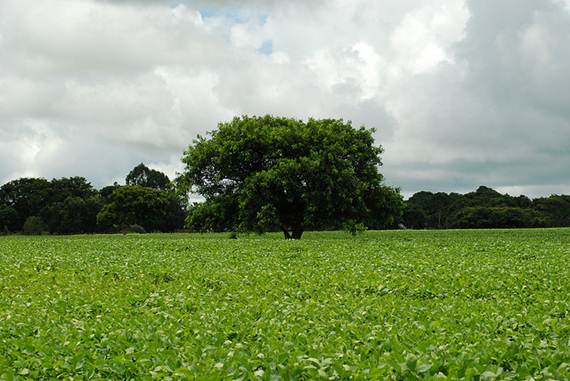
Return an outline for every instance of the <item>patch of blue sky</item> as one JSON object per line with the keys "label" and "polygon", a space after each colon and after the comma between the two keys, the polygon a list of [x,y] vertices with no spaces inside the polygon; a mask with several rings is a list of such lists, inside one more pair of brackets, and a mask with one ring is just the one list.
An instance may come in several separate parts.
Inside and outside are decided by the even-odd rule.
{"label": "patch of blue sky", "polygon": [[[203,19],[210,18],[223,18],[227,20],[232,23],[236,24],[249,22],[253,21],[250,17],[250,15],[246,15],[242,12],[240,8],[236,6],[215,6],[211,7],[200,8],[199,11]],[[262,16],[257,16],[257,20],[256,20],[259,25],[264,25],[268,21],[269,17],[268,15],[260,15]]]}
{"label": "patch of blue sky", "polygon": [[242,13],[238,7],[207,7],[199,9],[200,13],[203,19],[210,18],[223,18],[233,23],[243,23],[247,21],[247,19]]}
{"label": "patch of blue sky", "polygon": [[271,55],[273,52],[273,41],[271,40],[264,40],[262,44],[257,50],[258,53],[265,55]]}

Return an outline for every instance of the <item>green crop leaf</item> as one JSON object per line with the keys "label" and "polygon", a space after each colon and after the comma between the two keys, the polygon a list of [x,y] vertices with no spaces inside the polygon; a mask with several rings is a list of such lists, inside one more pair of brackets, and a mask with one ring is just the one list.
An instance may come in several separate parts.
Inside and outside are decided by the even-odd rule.
{"label": "green crop leaf", "polygon": [[559,380],[570,379],[570,249],[570,229],[539,229],[535,230],[408,231],[367,231],[356,238],[342,232],[306,232],[300,241],[284,241],[279,234],[242,235],[236,240],[227,240],[227,234],[160,234],[105,236],[6,236],[0,238],[0,380],[23,379],[252,379],[275,380],[304,379],[342,379]]}

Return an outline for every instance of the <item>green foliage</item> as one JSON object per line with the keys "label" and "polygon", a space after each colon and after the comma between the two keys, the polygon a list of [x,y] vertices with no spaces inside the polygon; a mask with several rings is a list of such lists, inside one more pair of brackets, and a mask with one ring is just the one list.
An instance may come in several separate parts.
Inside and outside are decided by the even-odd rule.
{"label": "green foliage", "polygon": [[85,200],[96,196],[98,193],[86,179],[82,177],[72,177],[66,178],[54,179],[50,181],[50,203],[63,202],[69,198],[77,198]]}
{"label": "green foliage", "polygon": [[52,195],[50,182],[44,179],[34,178],[21,178],[7,183],[0,187],[0,203],[8,206],[12,208],[16,211],[18,216],[16,226],[19,231],[28,217],[33,216],[38,216],[42,208],[49,204],[50,198]]}
{"label": "green foliage", "polygon": [[0,231],[5,232],[16,231],[18,228],[18,215],[15,209],[9,206],[0,204]]}
{"label": "green foliage", "polygon": [[201,203],[196,203],[190,207],[186,220],[186,227],[192,231],[199,232],[219,232],[236,230],[239,224],[237,218],[238,210],[238,206],[233,197],[229,196],[224,197],[220,196]]}
{"label": "green foliage", "polygon": [[97,222],[102,228],[107,229],[117,230],[125,226],[136,225],[140,225],[147,231],[161,231],[165,232],[169,231],[173,231],[182,226],[183,216],[184,211],[177,196],[172,191],[166,191],[140,186],[126,186],[115,189],[109,197],[108,202],[101,210],[97,216]]}
{"label": "green foliage", "polygon": [[[421,191],[415,194],[407,201],[407,209],[404,215],[404,223],[407,227],[414,228],[448,228],[453,225],[454,213],[463,207],[462,202],[471,196],[462,196],[454,193],[448,194],[442,192],[434,193]],[[483,186],[478,189],[483,189]]]}
{"label": "green foliage", "polygon": [[306,233],[302,241],[284,241],[275,234],[243,236],[238,240],[227,239],[227,234],[39,237],[8,236],[0,238],[0,379],[70,379],[149,380],[153,379],[374,380],[494,380],[570,380],[570,271],[570,229],[536,230],[397,231],[364,233],[354,238],[342,233]]}
{"label": "green foliage", "polygon": [[113,185],[106,186],[100,189],[99,192],[100,196],[102,197],[105,202],[107,202],[111,195],[116,189],[121,187],[122,186],[115,182]]}
{"label": "green foliage", "polygon": [[132,186],[136,185],[146,187],[162,190],[171,190],[172,186],[170,180],[167,175],[159,171],[151,169],[147,167],[142,163],[137,166],[127,175],[126,180],[126,184]]}
{"label": "green foliage", "polygon": [[55,202],[41,210],[41,216],[47,224],[49,231],[56,234],[74,234],[95,232],[98,230],[97,223],[97,215],[102,207],[102,201],[98,194],[84,199],[79,197],[69,196],[62,202]]}
{"label": "green foliage", "polygon": [[488,208],[482,207],[467,207],[459,212],[456,218],[455,227],[464,228],[528,228],[545,226],[545,222],[541,214],[531,209],[518,208],[512,207],[492,207]]}
{"label": "green foliage", "polygon": [[84,177],[72,177],[68,178],[54,179],[50,181],[36,178],[24,178],[12,181],[3,185],[0,189],[0,205],[5,205],[16,212],[16,219],[8,228],[13,231],[22,230],[24,223],[29,216],[40,216],[47,222],[49,231],[56,233],[75,233],[95,231],[95,221],[94,217],[100,209],[100,204],[98,200],[98,193]]}
{"label": "green foliage", "polygon": [[368,212],[364,220],[364,224],[367,228],[379,230],[380,229],[391,229],[396,228],[402,217],[405,208],[405,204],[398,188],[380,185],[382,186],[372,187],[364,194],[364,199],[368,209]]}
{"label": "green foliage", "polygon": [[570,195],[553,195],[547,198],[538,198],[533,201],[533,208],[544,215],[548,226],[559,227],[566,226],[570,226]]}
{"label": "green foliage", "polygon": [[408,202],[405,210],[402,217],[402,220],[406,228],[423,229],[428,227],[428,217],[423,207],[419,207]]}
{"label": "green foliage", "polygon": [[554,195],[548,198],[540,198],[532,200],[523,195],[516,197],[500,193],[488,187],[482,186],[475,191],[463,195],[452,193],[448,194],[444,193],[419,192],[413,195],[406,203],[406,209],[402,218],[405,226],[412,228],[461,228],[465,227],[484,228],[492,228],[538,227],[543,226],[559,227],[570,226],[570,196],[560,196]]}
{"label": "green foliage", "polygon": [[26,235],[40,235],[48,232],[48,227],[42,218],[37,216],[31,216],[26,219],[23,225],[22,229],[22,233]]}
{"label": "green foliage", "polygon": [[367,227],[362,223],[358,223],[354,221],[346,221],[343,226],[343,230],[347,232],[353,236],[356,236],[364,233],[367,229]]}
{"label": "green foliage", "polygon": [[[371,194],[382,193],[382,176],[378,171],[382,149],[374,145],[373,131],[362,128],[353,128],[350,122],[330,119],[320,120],[310,119],[306,122],[287,118],[266,116],[234,118],[231,122],[219,124],[218,129],[210,133],[208,138],[198,137],[185,153],[182,159],[187,168],[177,183],[184,191],[198,193],[206,198],[206,206],[192,208],[188,226],[195,228],[201,223],[205,224],[202,230],[217,229],[222,218],[215,220],[214,216],[220,209],[231,208],[221,213],[229,216],[224,229],[232,230],[234,222],[243,230],[262,232],[270,230],[282,230],[286,238],[300,238],[304,230],[335,226],[339,227],[345,220],[357,220],[363,223],[374,219],[370,216],[372,210],[383,209],[378,205],[370,203],[376,200],[387,201],[386,197],[366,197]],[[389,205],[397,207],[398,203],[393,203]]]}

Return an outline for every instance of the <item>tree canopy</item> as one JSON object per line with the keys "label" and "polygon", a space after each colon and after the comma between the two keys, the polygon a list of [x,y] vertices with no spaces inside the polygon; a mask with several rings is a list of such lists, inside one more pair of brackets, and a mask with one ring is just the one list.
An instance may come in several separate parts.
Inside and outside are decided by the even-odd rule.
{"label": "tree canopy", "polygon": [[475,191],[464,194],[452,193],[434,193],[422,191],[415,194],[406,201],[406,209],[403,216],[403,224],[411,228],[508,228],[531,227],[553,227],[570,226],[570,196],[555,195],[545,198],[539,198],[532,200],[528,196],[521,195],[516,197],[500,193],[486,186],[480,186]]}
{"label": "tree canopy", "polygon": [[170,180],[167,175],[159,171],[149,168],[142,163],[133,168],[133,169],[126,177],[126,184],[131,186],[134,185],[150,188],[165,190],[171,189],[171,184]]}
{"label": "tree canopy", "polygon": [[535,209],[545,215],[547,226],[570,226],[570,195],[552,195],[549,197],[536,199],[532,202]]}
{"label": "tree canopy", "polygon": [[140,225],[147,231],[160,231],[164,232],[173,231],[181,226],[184,217],[179,198],[171,191],[166,191],[135,185],[119,187],[112,192],[107,201],[97,216],[97,222],[101,227],[114,231],[126,227],[134,225]]}
{"label": "tree canopy", "polygon": [[69,196],[62,201],[55,202],[43,208],[40,215],[51,233],[60,234],[76,234],[96,232],[99,230],[97,223],[97,215],[101,209],[103,203],[99,195],[94,195],[83,198],[76,196]]}
{"label": "tree canopy", "polygon": [[117,231],[131,225],[140,225],[151,231],[171,231],[182,227],[186,204],[175,193],[167,176],[142,164],[134,168],[127,177],[131,183],[139,183],[147,185],[122,186],[116,183],[97,191],[84,177],[73,177],[48,180],[40,178],[22,178],[8,182],[0,187],[0,233],[22,231],[36,231],[39,226],[47,232],[57,234],[73,234]]}
{"label": "tree canopy", "polygon": [[195,225],[203,216],[211,226],[220,223],[212,220],[216,214],[237,225],[232,227],[260,232],[280,229],[286,238],[299,239],[306,228],[337,227],[344,222],[366,222],[374,211],[378,200],[385,202],[393,198],[379,196],[388,190],[382,183],[383,178],[379,171],[381,147],[374,144],[373,131],[363,127],[355,128],[349,122],[333,119],[310,119],[305,122],[298,120],[273,116],[253,117],[236,117],[228,123],[220,123],[217,130],[210,132],[207,137],[199,136],[187,149],[182,159],[186,167],[179,184],[184,190],[198,193],[205,198],[205,203],[192,209],[188,221]]}
{"label": "tree canopy", "polygon": [[30,216],[38,216],[41,210],[49,203],[50,197],[52,197],[51,186],[49,181],[41,178],[22,178],[8,182],[0,188],[0,203],[11,208],[17,212],[17,218],[14,225],[20,231],[26,219]]}

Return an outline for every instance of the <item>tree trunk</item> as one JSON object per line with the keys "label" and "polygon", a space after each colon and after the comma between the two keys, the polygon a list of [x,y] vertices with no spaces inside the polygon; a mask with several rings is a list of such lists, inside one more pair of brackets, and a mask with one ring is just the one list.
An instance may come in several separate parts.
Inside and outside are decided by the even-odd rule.
{"label": "tree trunk", "polygon": [[289,231],[286,227],[282,226],[281,228],[284,234],[284,238],[288,240],[290,239],[297,240],[301,239],[303,232],[304,232],[302,226],[295,226],[291,227],[291,231]]}
{"label": "tree trunk", "polygon": [[303,232],[303,228],[300,226],[294,226],[292,229],[291,239],[297,240],[301,239]]}

